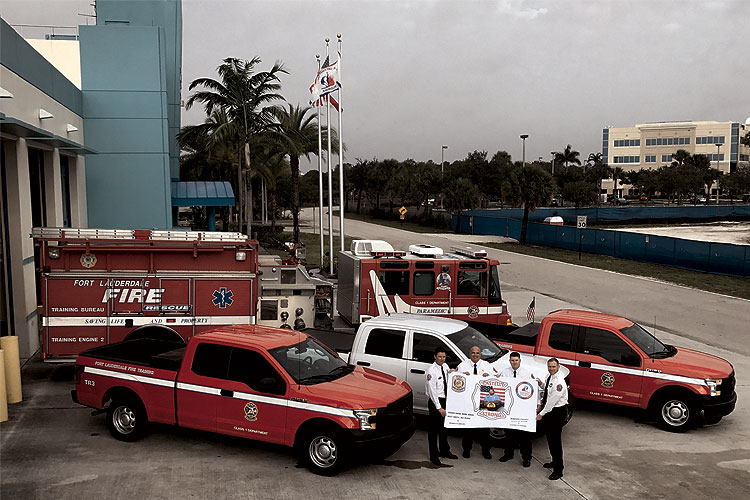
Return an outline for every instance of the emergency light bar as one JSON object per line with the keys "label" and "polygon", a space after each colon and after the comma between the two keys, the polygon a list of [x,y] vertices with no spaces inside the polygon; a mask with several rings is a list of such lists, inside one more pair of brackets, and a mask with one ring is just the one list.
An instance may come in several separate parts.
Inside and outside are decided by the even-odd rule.
{"label": "emergency light bar", "polygon": [[195,241],[241,243],[248,242],[248,237],[238,232],[177,231],[165,230],[139,230],[54,228],[38,227],[32,229],[32,238],[51,239],[86,240],[162,241],[173,241],[190,242]]}
{"label": "emergency light bar", "polygon": [[487,258],[487,251],[483,249],[475,249],[471,247],[467,246],[468,247],[451,247],[451,252],[456,254],[473,258]]}
{"label": "emergency light bar", "polygon": [[372,251],[371,250],[370,255],[374,257],[402,257],[406,255],[406,252],[402,251]]}

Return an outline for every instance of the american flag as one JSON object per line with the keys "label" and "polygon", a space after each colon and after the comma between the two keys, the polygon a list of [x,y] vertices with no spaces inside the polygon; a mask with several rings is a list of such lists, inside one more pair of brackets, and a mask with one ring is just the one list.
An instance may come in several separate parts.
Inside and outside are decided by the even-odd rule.
{"label": "american flag", "polygon": [[527,309],[526,315],[528,321],[532,322],[534,321],[535,313],[535,297],[533,297],[532,300]]}
{"label": "american flag", "polygon": [[504,404],[504,387],[499,387],[487,385],[480,385],[480,402],[483,402],[489,394],[490,389],[493,389],[495,394],[499,397],[502,403]]}

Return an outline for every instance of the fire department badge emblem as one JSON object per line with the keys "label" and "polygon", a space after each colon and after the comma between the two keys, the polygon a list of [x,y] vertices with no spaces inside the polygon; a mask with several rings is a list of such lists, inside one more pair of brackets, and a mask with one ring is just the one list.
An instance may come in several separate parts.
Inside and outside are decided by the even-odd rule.
{"label": "fire department badge emblem", "polygon": [[244,406],[245,419],[249,421],[257,421],[258,410],[257,406],[253,402],[249,402]]}
{"label": "fire department badge emblem", "polygon": [[460,393],[464,391],[466,387],[466,379],[461,375],[454,375],[452,382],[452,388],[454,392]]}
{"label": "fire department badge emblem", "polygon": [[85,253],[81,255],[80,261],[83,268],[89,269],[92,268],[96,265],[97,261],[97,257],[92,253],[86,254]]}
{"label": "fire department badge emblem", "polygon": [[606,372],[602,374],[601,379],[602,383],[601,385],[606,388],[611,388],[613,387],[615,382],[615,378],[613,374],[609,372]]}
{"label": "fire department badge emblem", "polygon": [[478,317],[479,313],[479,307],[475,305],[471,305],[468,309],[468,316],[473,319]]}

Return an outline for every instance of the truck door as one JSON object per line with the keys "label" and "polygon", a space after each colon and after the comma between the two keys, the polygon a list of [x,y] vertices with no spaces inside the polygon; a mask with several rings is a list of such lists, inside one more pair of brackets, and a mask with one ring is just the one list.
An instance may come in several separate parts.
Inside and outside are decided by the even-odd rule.
{"label": "truck door", "polygon": [[642,381],[643,365],[641,357],[627,342],[611,331],[590,327],[581,326],[577,340],[576,367],[576,385],[580,388],[579,393],[583,398],[634,406],[638,406]]}
{"label": "truck door", "polygon": [[446,344],[440,337],[433,334],[411,331],[410,351],[406,365],[406,380],[412,388],[414,400],[414,408],[423,412],[427,412],[428,398],[425,389],[426,373],[429,367],[434,361],[434,352],[437,347],[441,347],[445,349],[447,358],[446,361],[451,368],[456,368],[460,361],[458,355],[450,348]]}
{"label": "truck door", "polygon": [[405,361],[406,337],[406,331],[399,329],[373,328],[362,341],[365,343],[357,358],[356,365],[368,367],[392,375],[406,381],[406,365]]}
{"label": "truck door", "polygon": [[[203,341],[196,346],[191,367],[187,369],[180,370],[176,389],[177,421],[182,426],[216,432],[216,413],[223,384],[226,380],[231,352],[231,347]],[[189,356],[189,349],[185,356]]]}
{"label": "truck door", "polygon": [[286,383],[274,367],[261,353],[251,349],[234,347],[231,354],[227,379],[222,382],[220,397],[216,406],[217,418],[216,417],[217,432],[277,443],[283,443],[287,412]]}

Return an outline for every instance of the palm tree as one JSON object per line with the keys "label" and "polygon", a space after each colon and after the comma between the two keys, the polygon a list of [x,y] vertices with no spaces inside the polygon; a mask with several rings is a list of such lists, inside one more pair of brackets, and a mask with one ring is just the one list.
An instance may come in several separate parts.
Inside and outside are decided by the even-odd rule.
{"label": "palm tree", "polygon": [[623,168],[615,166],[617,167],[611,167],[610,169],[613,179],[613,199],[615,204],[619,204],[619,197],[617,191],[617,186],[618,180],[622,178],[625,172]]}
{"label": "palm tree", "polygon": [[572,146],[568,144],[563,152],[559,152],[555,154],[555,162],[563,165],[567,168],[571,164],[581,165],[581,162],[579,158],[580,154],[578,151],[572,150]]}
{"label": "palm tree", "polygon": [[522,204],[524,209],[521,232],[519,240],[521,244],[525,244],[529,210],[532,211],[538,207],[546,205],[552,197],[555,190],[555,184],[550,173],[537,166],[527,166],[527,167],[515,170],[511,174],[504,184],[506,196],[513,202]]}
{"label": "palm tree", "polygon": [[445,192],[444,197],[444,201],[445,209],[451,212],[457,212],[457,222],[455,232],[458,233],[460,229],[462,212],[467,209],[473,209],[479,206],[481,202],[481,193],[478,187],[467,178],[461,177],[452,177],[448,182],[448,187]]}
{"label": "palm tree", "polygon": [[[236,137],[239,156],[244,149],[244,172],[238,163],[238,184],[247,190],[245,209],[248,213],[247,218],[247,233],[251,234],[252,214],[252,191],[250,159],[250,145],[252,137],[273,127],[274,121],[273,102],[284,98],[278,93],[281,87],[279,75],[287,72],[282,63],[277,60],[270,71],[255,72],[255,66],[262,62],[258,56],[249,61],[235,58],[226,58],[217,69],[220,79],[200,78],[193,81],[189,86],[189,91],[199,86],[205,88],[192,94],[186,103],[186,109],[190,109],[195,102],[203,103],[207,115],[211,115],[215,109],[223,110],[228,118],[228,124],[232,129],[232,133],[227,135]],[[240,230],[242,230],[242,203],[240,199]],[[247,183],[243,185],[243,172]]]}
{"label": "palm tree", "polygon": [[318,152],[318,131],[317,118],[310,107],[294,106],[288,103],[287,107],[277,107],[275,113],[279,124],[277,137],[283,150],[289,157],[289,162],[291,170],[292,186],[293,242],[299,242],[299,213],[300,209],[299,194],[300,157],[303,156],[309,160],[311,154]]}

